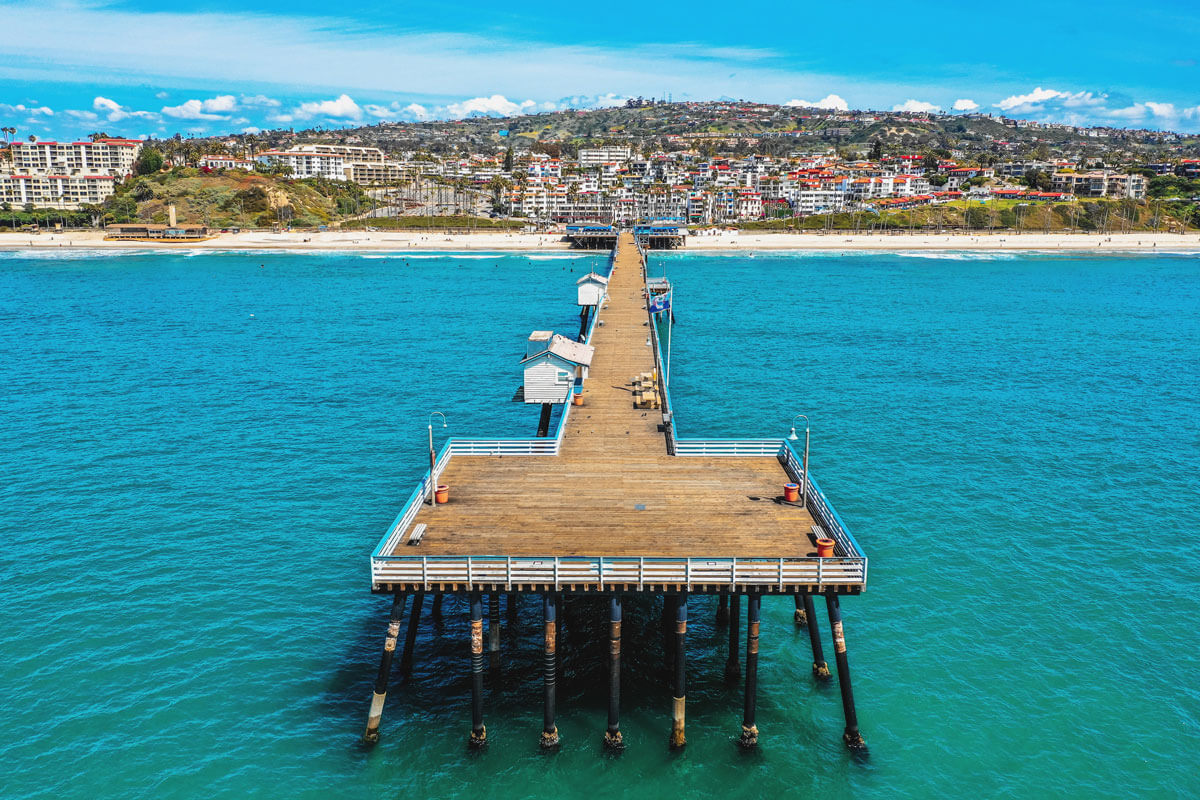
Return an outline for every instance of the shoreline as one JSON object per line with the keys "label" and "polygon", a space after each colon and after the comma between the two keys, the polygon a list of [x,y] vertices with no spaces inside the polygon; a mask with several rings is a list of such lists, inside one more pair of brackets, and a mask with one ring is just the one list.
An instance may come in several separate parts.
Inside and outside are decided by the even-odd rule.
{"label": "shoreline", "polygon": [[[598,251],[574,250],[556,234],[502,233],[447,234],[412,232],[227,233],[203,241],[168,243],[104,240],[100,231],[74,231],[62,233],[0,234],[0,251],[65,249],[162,252],[208,250],[216,252],[259,250],[308,251],[464,252],[531,251],[587,254]],[[1097,234],[1059,233],[842,234],[833,232],[796,234],[735,233],[710,236],[689,236],[685,246],[674,252],[801,251],[911,251],[915,250],[1004,251],[1163,252],[1200,251],[1200,233],[1176,234],[1161,233]]]}

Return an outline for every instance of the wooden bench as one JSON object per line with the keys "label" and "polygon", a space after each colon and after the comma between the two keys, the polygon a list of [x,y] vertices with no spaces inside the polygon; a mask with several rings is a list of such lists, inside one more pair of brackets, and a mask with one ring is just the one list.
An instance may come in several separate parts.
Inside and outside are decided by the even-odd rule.
{"label": "wooden bench", "polygon": [[406,543],[411,546],[418,545],[426,530],[427,526],[424,522],[415,526]]}

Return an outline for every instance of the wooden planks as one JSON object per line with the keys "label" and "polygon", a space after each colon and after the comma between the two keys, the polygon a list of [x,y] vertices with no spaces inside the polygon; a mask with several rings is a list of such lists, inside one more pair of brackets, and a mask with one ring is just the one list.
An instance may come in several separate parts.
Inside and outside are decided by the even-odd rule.
{"label": "wooden planks", "polygon": [[816,554],[810,531],[815,521],[806,510],[778,503],[788,476],[774,458],[674,458],[667,455],[660,411],[633,407],[634,379],[654,369],[639,257],[630,235],[625,233],[609,287],[607,308],[601,307],[592,340],[596,350],[584,391],[584,406],[574,408],[566,426],[561,454],[556,457],[456,456],[440,478],[451,487],[451,503],[435,508],[423,507],[415,521],[428,527],[419,545],[396,547],[396,555],[792,557]]}

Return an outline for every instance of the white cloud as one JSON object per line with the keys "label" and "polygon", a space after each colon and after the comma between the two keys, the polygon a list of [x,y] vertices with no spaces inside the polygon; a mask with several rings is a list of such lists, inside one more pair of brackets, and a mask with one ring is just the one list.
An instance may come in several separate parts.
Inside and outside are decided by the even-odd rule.
{"label": "white cloud", "polygon": [[981,106],[972,99],[956,99],[952,107],[954,111],[975,111]]}
{"label": "white cloud", "polygon": [[262,129],[254,126],[250,126],[242,129],[240,133],[247,134],[257,134],[262,132]]}
{"label": "white cloud", "polygon": [[156,99],[166,99],[169,95],[169,93],[165,91],[159,91],[154,94]]}
{"label": "white cloud", "polygon": [[11,113],[24,113],[28,114],[32,117],[43,116],[53,116],[55,112],[50,108],[46,106],[42,106],[21,104],[12,105],[4,103],[0,103],[0,112]]}
{"label": "white cloud", "polygon": [[410,103],[401,110],[401,114],[407,118],[419,121],[430,118],[430,112],[422,105],[415,103]]}
{"label": "white cloud", "polygon": [[1020,111],[1059,97],[1067,96],[1063,92],[1037,87],[1032,92],[1022,95],[1013,95],[995,104],[995,106],[1005,111]]}
{"label": "white cloud", "polygon": [[495,94],[489,97],[477,97],[457,103],[451,103],[444,107],[448,117],[458,119],[476,116],[511,116],[527,112],[536,108],[538,104],[531,100],[516,103],[499,94]]}
{"label": "white cloud", "polygon": [[96,96],[93,101],[93,109],[111,122],[115,122],[130,118],[141,118],[150,119],[156,116],[153,112],[131,110],[106,97]]}
{"label": "white cloud", "polygon": [[790,100],[783,105],[793,107],[804,107],[844,111],[849,110],[849,106],[846,100],[836,94],[830,93],[823,99],[816,101],[812,101],[797,99]]}
{"label": "white cloud", "polygon": [[1178,117],[1179,113],[1173,103],[1160,103],[1148,101],[1144,104],[1153,116],[1160,118],[1171,119]]}
{"label": "white cloud", "polygon": [[337,99],[302,103],[296,110],[296,116],[303,118],[309,118],[317,116],[344,119],[361,119],[363,112],[362,108],[351,98],[343,92]]}
{"label": "white cloud", "polygon": [[268,115],[268,120],[272,122],[281,123],[292,123],[295,119],[294,115],[283,113],[278,114],[274,114]]}
{"label": "white cloud", "polygon": [[240,101],[243,106],[254,107],[278,107],[282,104],[279,100],[260,94],[254,95],[241,95]]}
{"label": "white cloud", "polygon": [[914,99],[908,99],[904,103],[893,106],[892,110],[898,112],[929,113],[940,113],[942,109],[935,104],[923,101],[919,101]]}

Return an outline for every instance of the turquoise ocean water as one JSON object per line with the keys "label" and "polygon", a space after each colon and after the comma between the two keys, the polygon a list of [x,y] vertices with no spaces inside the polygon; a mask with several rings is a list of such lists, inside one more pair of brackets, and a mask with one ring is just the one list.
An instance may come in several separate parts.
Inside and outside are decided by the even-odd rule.
{"label": "turquoise ocean water", "polygon": [[1184,797],[1200,795],[1200,265],[1197,255],[1116,256],[920,254],[666,255],[651,261],[677,283],[671,390],[683,435],[784,435],[793,413],[812,417],[812,469],[872,559],[869,592],[843,603],[860,720],[871,753],[858,760],[843,750],[837,685],[813,683],[806,634],[793,628],[789,599],[764,601],[758,752],[738,751],[741,693],[722,682],[723,637],[707,600],[692,601],[687,750],[667,753],[670,708],[653,602],[627,605],[623,729],[629,748],[619,759],[601,754],[605,710],[602,613],[585,602],[570,608],[563,640],[559,754],[540,754],[539,609],[529,600],[506,635],[504,674],[487,682],[488,751],[468,754],[469,680],[464,605],[450,602],[442,625],[423,624],[412,681],[393,681],[378,747],[359,744],[389,605],[368,593],[367,557],[424,468],[427,413],[445,411],[452,435],[531,435],[537,413],[511,401],[524,339],[533,328],[576,329],[573,280],[603,259],[581,255],[101,254],[0,253],[0,797],[851,797]]}

